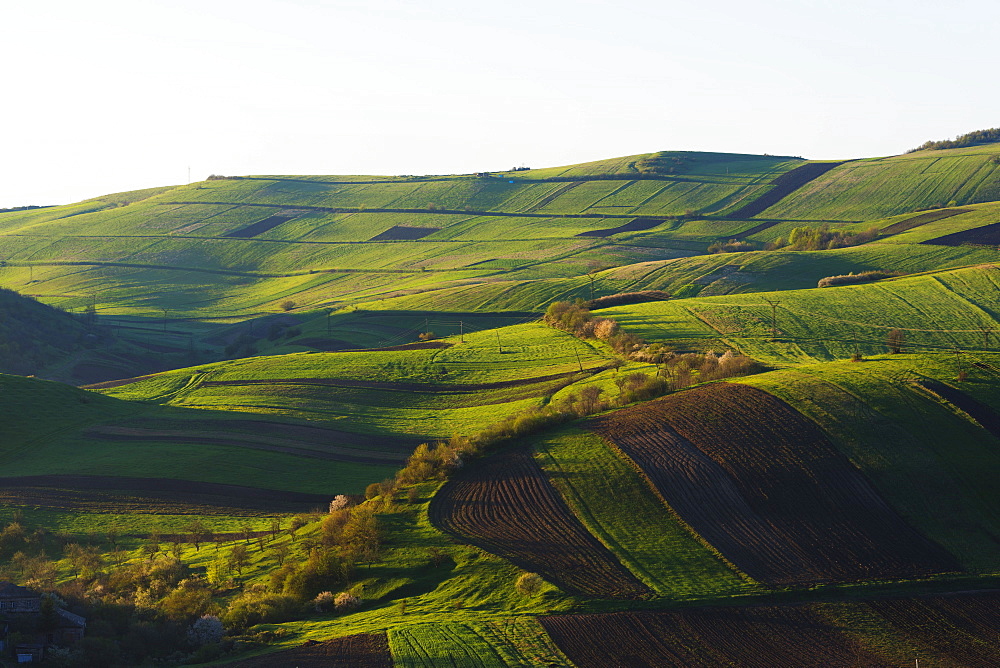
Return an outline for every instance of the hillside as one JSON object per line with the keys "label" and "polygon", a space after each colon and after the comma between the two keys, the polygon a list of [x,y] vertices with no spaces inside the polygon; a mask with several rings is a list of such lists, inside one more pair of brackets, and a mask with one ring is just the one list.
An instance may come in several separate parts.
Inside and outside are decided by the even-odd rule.
{"label": "hillside", "polygon": [[56,594],[67,608],[88,618],[87,638],[54,659],[62,665],[395,666],[800,666],[996,666],[999,508],[993,486],[1000,464],[1000,257],[997,143],[958,147],[928,146],[906,155],[832,162],[780,156],[664,151],[561,167],[442,176],[242,176],[110,195],[75,204],[0,213],[0,283],[33,298],[0,291],[0,413],[0,578]]}

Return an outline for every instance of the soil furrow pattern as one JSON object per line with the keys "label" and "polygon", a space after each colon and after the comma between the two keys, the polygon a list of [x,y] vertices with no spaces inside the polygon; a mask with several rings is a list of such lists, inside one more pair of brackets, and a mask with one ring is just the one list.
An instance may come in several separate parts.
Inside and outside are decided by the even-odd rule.
{"label": "soil furrow pattern", "polygon": [[494,455],[475,466],[457,473],[435,496],[430,509],[431,520],[437,526],[463,540],[507,559],[525,570],[538,573],[566,592],[614,599],[637,599],[652,592],[616,560],[611,552],[584,528],[568,507],[526,449],[518,448]]}
{"label": "soil furrow pattern", "polygon": [[804,585],[822,582],[911,577],[961,570],[955,558],[914,530],[884,501],[858,469],[839,453],[815,424],[772,395],[747,385],[715,383],[610,414],[593,422],[591,427],[632,459],[669,506],[734,565],[758,581],[777,586]]}
{"label": "soil furrow pattern", "polygon": [[731,219],[748,219],[760,214],[806,184],[845,162],[823,162],[821,163],[807,163],[781,174],[771,182],[772,188],[753,201],[730,213],[727,217]]}

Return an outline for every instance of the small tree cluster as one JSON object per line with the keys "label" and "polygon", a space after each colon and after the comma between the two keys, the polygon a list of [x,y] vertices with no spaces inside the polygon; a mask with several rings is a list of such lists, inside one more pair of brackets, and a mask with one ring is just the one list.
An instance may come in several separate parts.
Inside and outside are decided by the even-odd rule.
{"label": "small tree cluster", "polygon": [[727,241],[718,241],[708,246],[708,252],[714,254],[736,252],[743,252],[757,250],[753,243],[741,240],[731,239]]}
{"label": "small tree cluster", "polygon": [[340,592],[334,600],[334,606],[337,612],[344,613],[350,612],[360,607],[362,602],[360,598],[351,594],[348,592]]}
{"label": "small tree cluster", "polygon": [[632,292],[618,293],[601,297],[586,302],[582,305],[588,309],[595,309],[606,308],[614,306],[635,304],[656,301],[665,301],[672,297],[671,293],[659,290],[645,290]]}
{"label": "small tree cluster", "polygon": [[595,317],[584,306],[564,301],[550,303],[543,320],[551,326],[562,330],[584,339],[599,339],[607,343],[619,354],[628,355],[640,348],[643,343],[641,339],[629,333],[620,330],[617,322],[609,318]]}
{"label": "small tree cluster", "polygon": [[841,248],[863,244],[872,241],[878,237],[878,228],[871,228],[865,231],[857,232],[846,230],[831,230],[828,224],[824,224],[819,227],[813,228],[806,226],[794,228],[789,234],[787,242],[782,236],[769,244],[766,249],[771,250],[782,248],[789,250],[809,251]]}

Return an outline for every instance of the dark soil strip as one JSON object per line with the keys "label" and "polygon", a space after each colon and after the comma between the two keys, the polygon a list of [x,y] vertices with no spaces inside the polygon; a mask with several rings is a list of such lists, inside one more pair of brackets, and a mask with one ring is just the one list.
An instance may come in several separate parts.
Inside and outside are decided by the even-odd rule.
{"label": "dark soil strip", "polygon": [[559,648],[579,668],[643,667],[714,668],[721,666],[738,666],[742,668],[889,666],[893,664],[863,648],[859,643],[805,607],[799,606],[700,609],[677,612],[633,612],[539,617],[539,621]]}
{"label": "dark soil strip", "polygon": [[587,531],[570,510],[526,449],[519,447],[482,460],[453,476],[432,499],[429,518],[437,526],[464,541],[505,558],[527,571],[538,573],[567,593],[618,599],[636,599],[651,594],[650,590],[621,565],[610,551]]}
{"label": "dark soil strip", "polygon": [[748,219],[758,215],[803,186],[845,162],[816,162],[801,165],[780,175],[771,181],[772,188],[753,201],[728,214],[729,219]]}
{"label": "dark soil strip", "polygon": [[[206,433],[200,434],[182,430],[146,430],[135,428],[96,427],[85,430],[83,434],[90,438],[101,441],[156,442],[227,446],[271,452],[278,452],[311,459],[381,465],[400,463],[406,460],[408,454],[364,451],[356,451],[330,446],[324,451],[266,442],[244,435],[220,433],[210,434]],[[386,440],[380,437],[367,437],[368,442],[373,446]],[[356,439],[365,437],[361,435],[351,435]]]}
{"label": "dark soil strip", "polygon": [[302,215],[301,213],[295,213],[291,214],[276,214],[257,222],[223,235],[224,237],[233,238],[251,238],[275,228],[280,225],[286,222]]}
{"label": "dark soil strip", "polygon": [[1000,594],[993,592],[984,592],[922,598],[879,600],[867,604],[876,612],[901,631],[933,648],[940,654],[939,659],[950,659],[959,665],[980,668],[995,668],[1000,665]]}
{"label": "dark soil strip", "polygon": [[776,225],[783,221],[773,220],[768,220],[741,232],[739,232],[730,236],[731,239],[740,240],[745,239]]}
{"label": "dark soil strip", "polygon": [[[570,378],[580,375],[579,371],[572,371],[531,378],[473,384],[413,383],[356,380],[352,379],[310,378],[221,380],[217,381],[203,381],[199,387],[296,384],[297,385],[317,385],[348,388],[365,388],[394,391],[438,393],[455,392],[471,392],[531,385]],[[583,372],[588,375],[611,368],[602,366]]]}
{"label": "dark soil strip", "polygon": [[394,226],[370,239],[370,241],[377,241],[390,240],[395,241],[416,240],[421,239],[431,234],[440,230],[440,228],[405,226]]}
{"label": "dark soil strip", "polygon": [[885,502],[864,476],[834,447],[816,425],[775,396],[743,384],[715,383],[610,414],[593,422],[591,427],[634,461],[665,501],[698,533],[731,562],[756,580],[777,586],[874,579],[907,578],[961,570],[955,558],[914,530]]}
{"label": "dark soil strip", "polygon": [[53,488],[49,487],[18,487],[0,490],[0,503],[4,504],[66,511],[114,514],[197,515],[246,516],[307,511],[322,504],[318,502],[313,504],[260,501],[249,499],[233,499],[229,497],[197,494],[150,493],[140,490],[110,492]]}
{"label": "dark soil strip", "polygon": [[387,637],[384,633],[370,633],[343,637],[320,642],[310,640],[298,647],[267,654],[231,663],[225,664],[222,668],[275,668],[283,666],[293,668],[393,668],[394,664],[389,648]]}
{"label": "dark soil strip", "polygon": [[614,228],[594,230],[580,233],[574,236],[581,237],[599,237],[601,238],[624,232],[644,231],[655,227],[666,222],[666,218],[655,218],[641,217],[634,219],[630,222]]}
{"label": "dark soil strip", "polygon": [[947,210],[934,211],[922,214],[896,222],[882,229],[879,233],[885,235],[897,234],[933,222],[971,211],[973,209],[945,209]]}
{"label": "dark soil strip", "polygon": [[99,493],[134,492],[142,495],[179,500],[213,498],[226,502],[222,505],[256,508],[263,506],[270,507],[276,504],[314,505],[328,503],[331,496],[232,485],[163,478],[137,478],[110,476],[73,475],[41,475],[0,478],[0,489],[43,488],[66,490],[93,490]]}
{"label": "dark soil strip", "polygon": [[978,401],[961,391],[938,381],[926,380],[919,383],[923,387],[951,403],[969,415],[985,429],[996,437],[1000,439],[1000,414],[989,406]]}
{"label": "dark soil strip", "polygon": [[996,245],[1000,244],[1000,223],[994,223],[989,225],[950,234],[920,243],[932,245],[960,246],[965,244],[978,245]]}

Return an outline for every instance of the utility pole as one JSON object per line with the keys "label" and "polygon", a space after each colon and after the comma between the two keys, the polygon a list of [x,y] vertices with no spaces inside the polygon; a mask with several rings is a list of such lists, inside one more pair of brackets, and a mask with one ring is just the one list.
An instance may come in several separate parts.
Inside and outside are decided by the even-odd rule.
{"label": "utility pole", "polygon": [[593,301],[595,297],[594,286],[594,279],[593,272],[589,272],[588,276],[590,283],[590,300]]}
{"label": "utility pole", "polygon": [[861,355],[859,345],[857,330],[856,326],[852,324],[852,336],[854,340],[855,359],[861,359]]}
{"label": "utility pole", "polygon": [[780,302],[779,300],[775,300],[764,298],[764,301],[771,306],[772,314],[772,325],[771,329],[772,333],[772,341],[777,337],[776,313],[776,309]]}
{"label": "utility pole", "polygon": [[988,348],[990,341],[990,337],[993,332],[993,327],[985,324],[981,326],[981,330],[984,336],[985,343],[984,347]]}
{"label": "utility pole", "polygon": [[584,371],[581,358],[580,357],[579,350],[574,345],[574,351],[576,355],[580,372]]}
{"label": "utility pole", "polygon": [[460,320],[460,342],[464,344],[464,322]]}
{"label": "utility pole", "polygon": [[329,339],[331,336],[331,317],[334,310],[333,308],[328,308],[327,311],[326,325],[327,335]]}
{"label": "utility pole", "polygon": [[165,308],[160,307],[163,312],[163,331],[166,332],[167,330],[167,320],[168,310]]}
{"label": "utility pole", "polygon": [[499,330],[495,330],[497,340],[498,344],[499,353],[502,354],[502,347],[500,339]]}

